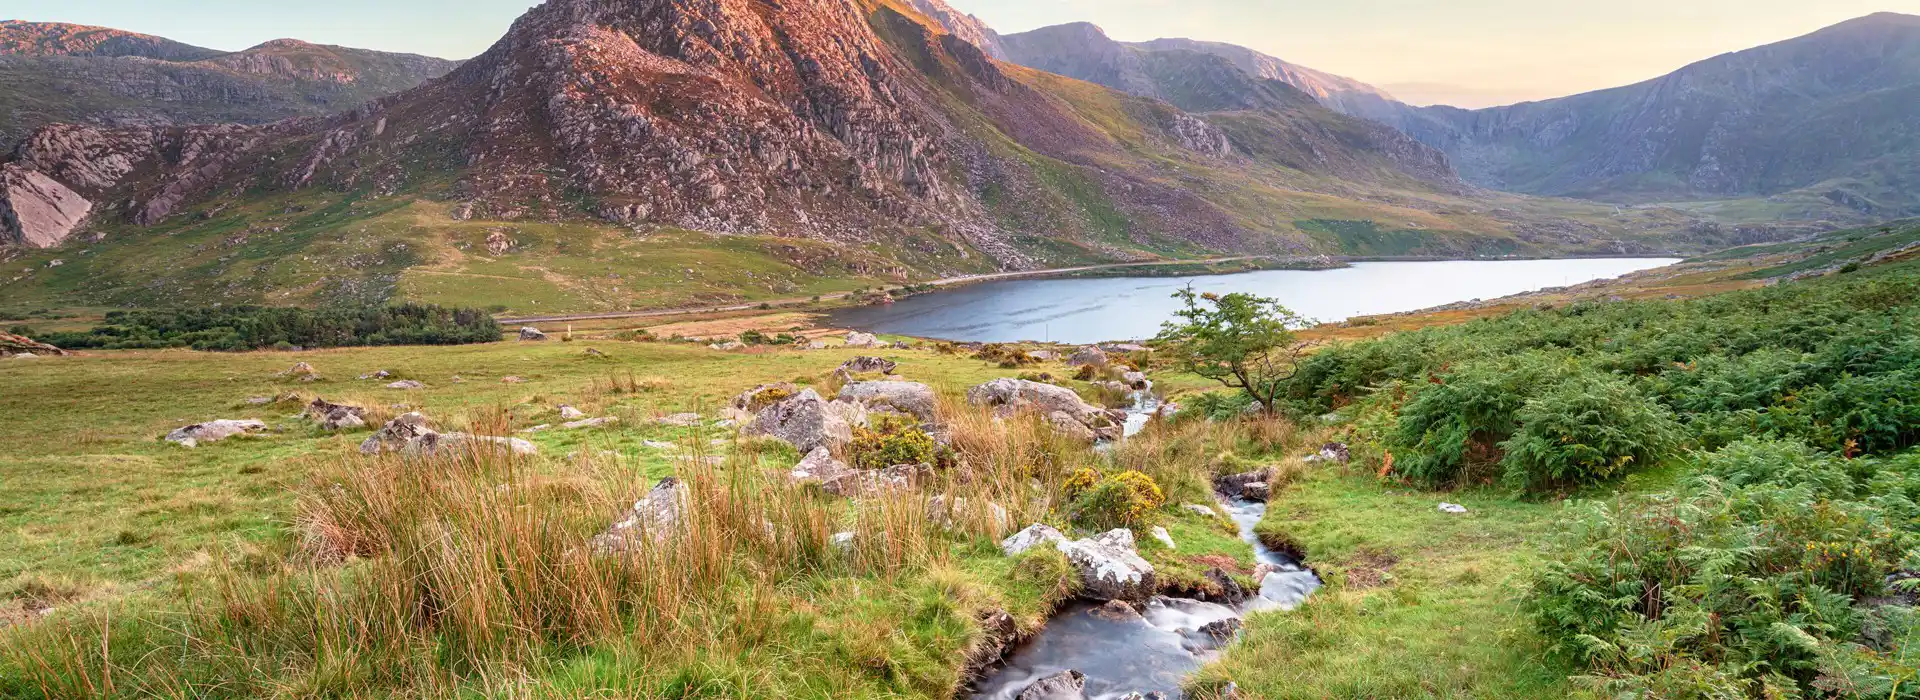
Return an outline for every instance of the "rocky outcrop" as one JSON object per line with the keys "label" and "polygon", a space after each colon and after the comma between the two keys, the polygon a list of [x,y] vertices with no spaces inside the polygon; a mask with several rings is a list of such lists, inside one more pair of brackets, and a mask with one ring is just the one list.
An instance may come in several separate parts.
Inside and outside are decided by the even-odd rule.
{"label": "rocky outcrop", "polygon": [[1019,379],[1002,378],[969,389],[968,396],[969,404],[995,408],[997,413],[1005,415],[1021,412],[1033,412],[1041,415],[1057,428],[1070,435],[1083,438],[1117,439],[1124,430],[1125,412],[1108,410],[1088,403],[1072,390],[1062,387]]}
{"label": "rocky outcrop", "polygon": [[46,248],[58,245],[80,228],[93,208],[92,203],[61,183],[39,172],[9,164],[0,167],[0,245],[15,245],[33,248]]}
{"label": "rocky outcrop", "polygon": [[359,407],[332,403],[320,398],[315,398],[306,408],[305,413],[309,418],[317,422],[322,429],[333,431],[357,429],[366,426],[365,409]]}
{"label": "rocky outcrop", "polygon": [[225,440],[236,436],[260,434],[266,432],[267,426],[261,420],[219,420],[187,426],[174,430],[164,437],[165,441],[192,448],[201,444]]}
{"label": "rocky outcrop", "polygon": [[867,356],[859,356],[851,359],[842,364],[839,369],[851,374],[866,374],[870,373],[893,374],[898,366],[897,362],[883,358]]}
{"label": "rocky outcrop", "polygon": [[362,442],[359,449],[363,454],[374,454],[399,451],[405,448],[410,441],[421,436],[436,432],[431,429],[428,417],[417,412],[411,412],[397,417],[391,420]]}
{"label": "rocky outcrop", "polygon": [[865,412],[856,405],[843,402],[827,402],[814,389],[808,388],[795,395],[761,409],[747,429],[748,434],[771,437],[790,443],[803,452],[811,452],[821,447],[838,447],[852,441],[852,426],[865,423]]}
{"label": "rocky outcrop", "polygon": [[18,355],[49,356],[57,356],[69,354],[66,351],[52,345],[36,341],[27,337],[4,332],[0,332],[0,358]]}
{"label": "rocky outcrop", "polygon": [[1040,679],[1018,693],[1016,700],[1086,700],[1085,687],[1087,678],[1081,671],[1071,669]]}
{"label": "rocky outcrop", "polygon": [[863,404],[869,412],[888,411],[912,416],[923,423],[930,423],[935,420],[938,401],[937,395],[931,387],[923,383],[899,381],[852,382],[843,387],[837,398],[841,401]]}
{"label": "rocky outcrop", "polygon": [[1153,595],[1156,589],[1154,570],[1151,564],[1139,556],[1131,530],[1116,529],[1092,538],[1056,543],[1057,548],[1064,553],[1076,569],[1082,586],[1081,596],[1097,600],[1144,601]]}
{"label": "rocky outcrop", "polygon": [[1044,546],[1053,546],[1068,540],[1063,534],[1051,526],[1036,523],[1002,541],[1000,546],[1003,554],[1010,557],[1019,555],[1035,547]]}

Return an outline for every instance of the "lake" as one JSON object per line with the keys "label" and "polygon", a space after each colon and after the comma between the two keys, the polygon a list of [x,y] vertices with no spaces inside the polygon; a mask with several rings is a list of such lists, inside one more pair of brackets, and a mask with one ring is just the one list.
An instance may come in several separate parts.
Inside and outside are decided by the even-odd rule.
{"label": "lake", "polygon": [[1190,283],[1198,292],[1246,292],[1277,299],[1295,313],[1320,322],[1338,322],[1352,317],[1410,311],[1477,299],[1490,299],[1552,287],[1562,287],[1673,264],[1675,258],[1588,258],[1580,259],[1484,261],[1369,262],[1331,270],[1273,270],[1210,276],[1023,279],[982,283],[907,298],[890,305],[849,308],[832,313],[833,325],[869,331],[957,341],[997,342],[1042,341],[1079,344],[1152,338],[1180,306],[1171,294]]}

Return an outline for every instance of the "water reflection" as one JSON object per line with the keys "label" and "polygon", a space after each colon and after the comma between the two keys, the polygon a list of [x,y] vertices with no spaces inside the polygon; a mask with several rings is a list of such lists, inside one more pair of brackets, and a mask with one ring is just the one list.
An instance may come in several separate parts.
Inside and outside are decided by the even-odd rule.
{"label": "water reflection", "polygon": [[1396,262],[1358,263],[1349,268],[1315,271],[1276,270],[1187,278],[1102,278],[1014,280],[985,283],[908,298],[891,305],[842,309],[833,314],[834,325],[888,333],[961,341],[1006,342],[1025,340],[1073,343],[1089,343],[1152,337],[1178,307],[1171,294],[1190,283],[1200,292],[1249,292],[1278,299],[1297,314],[1320,321],[1338,321],[1355,316],[1409,311],[1476,299],[1491,299],[1519,293],[1613,277],[1678,262],[1668,257],[1552,260]]}

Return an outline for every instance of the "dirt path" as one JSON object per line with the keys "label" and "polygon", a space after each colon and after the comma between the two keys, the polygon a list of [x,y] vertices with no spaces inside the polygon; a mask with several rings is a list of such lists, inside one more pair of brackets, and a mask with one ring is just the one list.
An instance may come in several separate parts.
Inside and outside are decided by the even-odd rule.
{"label": "dirt path", "polygon": [[[647,318],[753,310],[764,304],[776,306],[813,301],[812,297],[763,300],[730,305],[689,307],[644,311],[528,317],[499,318],[501,324],[529,324],[614,319]],[[1123,268],[1210,264],[1262,259],[1270,256],[1238,256],[1232,257],[1170,261],[1108,264],[1063,268],[970,275],[940,279],[925,283],[941,287],[1017,278],[1051,276],[1081,272]],[[820,301],[843,299],[849,297],[852,293],[835,293],[819,296]]]}

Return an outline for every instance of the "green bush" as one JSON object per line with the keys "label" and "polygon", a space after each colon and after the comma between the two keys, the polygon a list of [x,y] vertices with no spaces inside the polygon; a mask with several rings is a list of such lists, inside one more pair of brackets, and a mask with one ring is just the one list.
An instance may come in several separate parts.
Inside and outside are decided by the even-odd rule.
{"label": "green bush", "polygon": [[1520,429],[1520,412],[1536,392],[1559,381],[1574,370],[1567,360],[1541,352],[1509,358],[1473,363],[1417,386],[1421,387],[1400,411],[1398,422],[1387,443],[1398,457],[1395,468],[1404,478],[1429,486],[1450,486],[1489,478],[1484,469],[1500,462],[1500,446]]}
{"label": "green bush", "polygon": [[1535,492],[1556,488],[1590,485],[1618,477],[1636,466],[1657,464],[1678,445],[1678,430],[1669,410],[1648,398],[1626,379],[1596,373],[1579,373],[1546,388],[1525,403],[1514,416],[1519,427],[1512,437],[1501,444],[1506,481],[1513,487]]}
{"label": "green bush", "polygon": [[1153,514],[1166,503],[1164,492],[1152,477],[1138,471],[1127,471],[1105,477],[1076,498],[1072,510],[1074,522],[1083,526],[1098,530],[1125,527],[1129,528],[1148,522]]}

